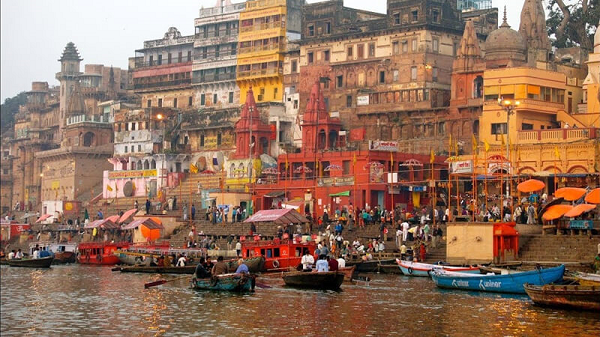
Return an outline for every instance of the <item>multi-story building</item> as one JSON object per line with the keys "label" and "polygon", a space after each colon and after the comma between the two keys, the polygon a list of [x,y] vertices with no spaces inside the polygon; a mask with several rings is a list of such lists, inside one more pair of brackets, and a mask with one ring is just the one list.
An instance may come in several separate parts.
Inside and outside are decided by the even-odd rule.
{"label": "multi-story building", "polygon": [[12,174],[12,162],[11,149],[9,141],[11,135],[7,135],[12,131],[7,131],[5,136],[4,133],[0,145],[0,213],[4,214],[13,209],[15,205],[12,204],[12,187],[13,183]]}
{"label": "multi-story building", "polygon": [[240,95],[236,82],[236,69],[237,65],[239,21],[240,13],[245,7],[245,3],[233,4],[229,1],[219,0],[216,7],[200,9],[200,14],[194,23],[195,27],[194,58],[192,69],[192,82],[195,92],[195,106],[200,108],[209,107],[226,108],[239,107]]}
{"label": "multi-story building", "polygon": [[584,94],[582,104],[579,105],[579,113],[600,114],[600,34],[597,30],[594,40],[594,52],[590,54],[587,62],[588,70],[588,74],[583,83]]}
{"label": "multi-story building", "polygon": [[182,109],[191,109],[194,105],[194,92],[192,88],[192,72],[193,54],[195,35],[184,36],[174,27],[170,27],[162,39],[144,41],[144,48],[137,50],[134,60],[129,64],[133,66],[132,71],[133,91],[141,96],[143,108],[154,107],[166,107]]}
{"label": "multi-story building", "polygon": [[248,91],[252,86],[256,102],[282,101],[283,93],[283,59],[287,41],[292,41],[300,38],[301,28],[303,0],[253,0],[245,2],[245,9],[240,13],[237,64],[237,82],[240,89],[240,103],[244,103]]}

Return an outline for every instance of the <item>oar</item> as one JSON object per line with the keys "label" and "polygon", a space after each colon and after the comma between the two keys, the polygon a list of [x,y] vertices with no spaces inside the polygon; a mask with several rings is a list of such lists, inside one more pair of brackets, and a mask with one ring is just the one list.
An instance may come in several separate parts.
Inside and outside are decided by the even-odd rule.
{"label": "oar", "polygon": [[191,276],[186,276],[188,275],[168,280],[163,279],[147,283],[144,284],[144,288],[146,289],[152,287],[164,284],[170,282],[177,281],[175,280],[180,280],[185,278],[189,278]]}

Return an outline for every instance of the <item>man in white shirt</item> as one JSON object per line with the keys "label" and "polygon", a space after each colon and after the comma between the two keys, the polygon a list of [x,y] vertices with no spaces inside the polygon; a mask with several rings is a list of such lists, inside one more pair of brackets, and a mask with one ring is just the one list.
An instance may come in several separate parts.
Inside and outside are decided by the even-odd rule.
{"label": "man in white shirt", "polygon": [[301,261],[303,268],[304,271],[308,271],[312,270],[312,267],[314,263],[315,263],[314,258],[309,252],[308,249],[303,256],[301,260]]}
{"label": "man in white shirt", "polygon": [[402,244],[402,237],[403,233],[400,226],[397,230],[396,233],[396,242],[397,248],[401,248],[400,247]]}
{"label": "man in white shirt", "polygon": [[14,258],[17,259],[22,259],[23,257],[23,255],[21,249],[18,249],[18,250],[15,255]]}
{"label": "man in white shirt", "polygon": [[338,269],[341,268],[345,268],[345,260],[341,257],[337,259],[338,265]]}
{"label": "man in white shirt", "polygon": [[186,260],[185,256],[181,255],[180,258],[179,258],[176,266],[179,267],[184,267],[186,262]]}
{"label": "man in white shirt", "polygon": [[405,242],[407,241],[408,232],[410,225],[409,226],[408,222],[404,221],[401,225],[402,229],[402,241]]}
{"label": "man in white shirt", "polygon": [[15,251],[13,249],[8,255],[7,259],[10,260],[14,259],[16,254],[15,255]]}
{"label": "man in white shirt", "polygon": [[325,259],[323,254],[316,263],[316,266],[317,272],[328,272],[329,270],[329,266],[327,261],[326,258]]}
{"label": "man in white shirt", "polygon": [[38,259],[39,257],[39,252],[38,248],[35,248],[34,252],[33,253],[33,259]]}

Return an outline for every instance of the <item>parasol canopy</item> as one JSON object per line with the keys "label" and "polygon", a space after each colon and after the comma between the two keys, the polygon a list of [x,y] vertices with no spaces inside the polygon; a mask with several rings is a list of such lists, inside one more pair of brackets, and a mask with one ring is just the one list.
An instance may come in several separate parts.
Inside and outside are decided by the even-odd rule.
{"label": "parasol canopy", "polygon": [[590,211],[596,208],[596,205],[588,204],[579,204],[571,209],[571,210],[565,213],[564,216],[569,217],[576,217],[582,214]]}
{"label": "parasol canopy", "polygon": [[583,188],[563,187],[565,188],[560,188],[555,191],[555,197],[563,197],[565,200],[570,201],[574,201],[579,199],[584,196],[586,192],[587,191]]}
{"label": "parasol canopy", "polygon": [[127,211],[118,219],[118,223],[122,223],[137,212],[139,210],[134,208]]}
{"label": "parasol canopy", "polygon": [[342,166],[333,164],[328,166],[323,170],[326,171],[338,171],[342,170]]}
{"label": "parasol canopy", "polygon": [[548,208],[542,217],[545,220],[554,220],[559,218],[569,211],[572,210],[573,206],[569,205],[560,204],[558,205],[554,205]]}
{"label": "parasol canopy", "polygon": [[114,223],[118,223],[118,221],[120,217],[119,215],[115,215],[111,216],[105,219],[108,220]]}
{"label": "parasol canopy", "polygon": [[312,171],[313,170],[306,166],[300,166],[295,169],[294,168],[294,173],[311,173]]}
{"label": "parasol canopy", "polygon": [[35,222],[38,223],[47,219],[50,217],[52,217],[52,215],[50,214],[45,214],[43,215]]}
{"label": "parasol canopy", "polygon": [[538,212],[537,217],[538,215],[538,221],[541,222],[543,214],[551,207],[555,205],[561,204],[564,200],[564,198],[560,197],[561,198],[556,198],[549,202],[544,205],[542,209]]}
{"label": "parasol canopy", "polygon": [[590,203],[596,204],[600,204],[600,188],[596,188],[589,192],[588,194],[585,198],[585,202]]}
{"label": "parasol canopy", "polygon": [[536,192],[544,188],[545,187],[545,183],[539,180],[535,179],[529,179],[518,184],[517,186],[517,190],[524,193]]}

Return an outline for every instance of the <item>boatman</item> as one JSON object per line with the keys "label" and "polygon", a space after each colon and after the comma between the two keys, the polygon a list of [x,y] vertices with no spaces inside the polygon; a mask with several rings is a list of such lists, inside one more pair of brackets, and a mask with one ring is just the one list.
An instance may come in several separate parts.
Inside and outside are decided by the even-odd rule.
{"label": "boatman", "polygon": [[320,255],[319,259],[316,263],[316,266],[317,272],[328,272],[329,270],[329,265],[326,259],[326,255]]}
{"label": "boatman", "polygon": [[206,270],[204,266],[205,262],[205,261],[204,257],[201,257],[197,266],[195,270],[195,274],[196,278],[200,279],[203,278],[208,278],[211,276],[210,272]]}
{"label": "boatman", "polygon": [[303,267],[303,271],[311,271],[312,269],[312,265],[315,263],[314,258],[310,253],[308,249],[305,252],[305,253],[301,260],[301,263]]}
{"label": "boatman", "polygon": [[218,275],[225,274],[229,273],[229,269],[227,265],[223,260],[223,256],[219,256],[217,259],[217,263],[213,266],[212,271],[212,275],[214,276]]}
{"label": "boatman", "polygon": [[249,270],[247,265],[244,263],[243,259],[239,259],[238,262],[238,267],[235,272],[237,274],[241,273],[245,274],[249,274]]}

